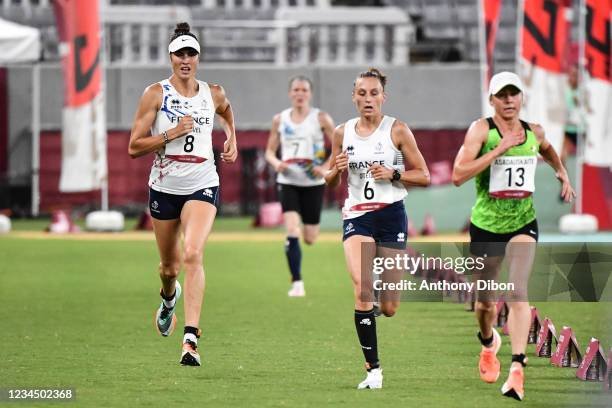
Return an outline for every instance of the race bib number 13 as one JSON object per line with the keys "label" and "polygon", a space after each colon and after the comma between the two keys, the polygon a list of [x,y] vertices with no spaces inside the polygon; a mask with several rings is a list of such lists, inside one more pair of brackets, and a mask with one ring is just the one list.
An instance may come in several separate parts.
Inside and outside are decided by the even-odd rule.
{"label": "race bib number 13", "polygon": [[537,160],[537,156],[503,156],[495,159],[490,168],[489,195],[496,198],[509,199],[524,198],[530,196],[535,190],[535,175]]}

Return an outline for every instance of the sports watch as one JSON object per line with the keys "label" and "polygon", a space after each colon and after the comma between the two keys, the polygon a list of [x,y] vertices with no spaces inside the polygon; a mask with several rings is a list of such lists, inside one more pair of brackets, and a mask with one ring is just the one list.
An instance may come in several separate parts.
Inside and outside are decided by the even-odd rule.
{"label": "sports watch", "polygon": [[401,174],[399,170],[395,169],[394,169],[391,181],[397,181],[401,179]]}

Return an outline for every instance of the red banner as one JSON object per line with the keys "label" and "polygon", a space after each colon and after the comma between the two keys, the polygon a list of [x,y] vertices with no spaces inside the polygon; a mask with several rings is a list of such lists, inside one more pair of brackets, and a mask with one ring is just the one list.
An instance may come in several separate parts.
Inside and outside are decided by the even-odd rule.
{"label": "red banner", "polygon": [[91,101],[100,91],[101,76],[99,60],[100,54],[99,19],[98,0],[57,0],[53,2],[56,21],[61,43],[60,48],[64,73],[65,101],[66,106],[76,107]]}
{"label": "red banner", "polygon": [[89,191],[101,188],[107,175],[105,109],[102,91],[102,70],[100,62],[100,33],[98,0],[56,0],[53,4],[60,40],[64,81],[64,106],[62,114],[62,166],[59,189],[63,192],[78,192]]}
{"label": "red banner", "polygon": [[546,70],[559,73],[563,72],[565,55],[569,38],[569,24],[566,17],[566,11],[568,7],[568,0],[524,0],[523,25],[521,29],[522,45],[521,55],[527,61]]}
{"label": "red banner", "polygon": [[611,73],[612,69],[611,60],[611,21],[610,17],[612,10],[612,1],[608,0],[586,0],[585,54],[587,69],[591,77],[603,80],[612,83]]}
{"label": "red banner", "polygon": [[566,78],[564,71],[570,47],[570,5],[568,0],[522,0],[521,16],[519,28],[521,49],[520,54],[520,72],[524,85],[524,106],[522,110],[522,118],[527,121],[535,122],[541,124],[545,129],[547,138],[557,152],[561,151],[563,141],[565,118],[565,100]]}
{"label": "red banner", "polygon": [[499,22],[501,6],[501,0],[482,0],[485,32],[486,56],[487,67],[486,82],[488,84],[494,70],[494,60],[493,60],[495,45],[496,35]]}

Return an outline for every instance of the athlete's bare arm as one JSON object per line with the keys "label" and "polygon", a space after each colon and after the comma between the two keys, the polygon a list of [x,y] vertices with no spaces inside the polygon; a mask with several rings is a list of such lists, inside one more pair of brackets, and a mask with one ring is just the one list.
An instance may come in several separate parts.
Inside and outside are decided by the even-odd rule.
{"label": "athlete's bare arm", "polygon": [[[393,143],[402,153],[407,165],[411,169],[401,172],[400,180],[405,187],[412,186],[428,186],[430,183],[430,175],[425,161],[416,143],[414,136],[408,126],[403,122],[396,120],[391,131],[391,136]],[[369,169],[375,180],[391,180],[394,172],[394,169],[379,165],[373,165]]]}
{"label": "athlete's bare arm", "polygon": [[232,163],[236,160],[238,153],[236,136],[235,131],[234,117],[231,104],[224,91],[223,86],[212,84],[210,86],[211,94],[215,107],[215,113],[223,119],[221,122],[226,136],[226,140],[224,143],[224,150],[221,154],[221,159],[225,162]]}
{"label": "athlete's bare arm", "polygon": [[[331,142],[333,138],[334,126],[333,120],[329,114],[323,111],[319,111],[318,118],[321,129],[326,139]],[[325,162],[320,165],[313,168],[313,172],[319,177],[323,177],[328,169],[332,156],[330,155]]]}
{"label": "athlete's bare arm", "polygon": [[337,187],[340,183],[341,175],[344,171],[348,169],[348,156],[346,152],[342,150],[343,146],[342,145],[344,133],[344,128],[345,124],[343,123],[334,130],[332,138],[332,148],[330,164],[329,163],[330,169],[325,176],[325,180],[328,185],[333,188]]}
{"label": "athlete's bare arm", "polygon": [[561,195],[566,202],[570,202],[577,196],[571,185],[567,171],[553,147],[545,137],[545,131],[539,124],[530,123],[530,127],[534,132],[540,146],[539,148],[539,152],[542,157],[555,171],[556,176],[562,184]]}
{"label": "athlete's bare arm", "polygon": [[524,133],[511,135],[502,138],[500,143],[494,149],[479,157],[477,157],[482,147],[486,142],[489,130],[489,126],[486,119],[479,119],[471,124],[467,132],[462,146],[459,151],[455,160],[452,177],[453,183],[458,186],[485,170],[496,158],[505,153],[508,149],[521,143],[524,141]]}
{"label": "athlete's bare arm", "polygon": [[273,118],[271,127],[267,143],[265,154],[265,158],[268,163],[274,168],[276,172],[282,173],[287,169],[288,165],[277,157],[277,152],[279,148],[280,144],[280,135],[278,131],[278,128],[280,124],[280,114],[276,114]]}
{"label": "athlete's bare arm", "polygon": [[[150,130],[156,118],[157,113],[160,109],[163,92],[160,84],[156,83],[146,88],[143,95],[140,100],[131,131],[128,152],[133,159],[161,149],[166,143],[163,134],[155,135],[150,135]],[[185,116],[180,118],[176,127],[170,129],[166,132],[167,142],[189,134],[193,129],[193,118],[189,116]]]}

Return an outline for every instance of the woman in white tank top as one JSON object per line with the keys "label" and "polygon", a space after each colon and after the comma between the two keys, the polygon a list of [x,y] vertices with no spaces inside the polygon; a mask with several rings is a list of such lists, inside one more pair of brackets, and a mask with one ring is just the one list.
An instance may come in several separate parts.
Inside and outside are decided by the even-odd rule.
{"label": "woman in white tank top", "polygon": [[[277,172],[278,191],[281,203],[287,236],[285,244],[285,251],[292,280],[292,286],[288,293],[290,297],[305,297],[304,285],[301,274],[301,250],[299,242],[301,223],[304,243],[312,245],[318,237],[325,181],[323,177],[329,165],[326,157],[324,136],[330,140],[334,130],[334,124],[330,115],[310,105],[312,94],[312,84],[310,78],[300,75],[292,78],[289,82],[289,97],[291,101],[291,107],[277,114],[273,118],[265,155],[267,161]],[[281,154],[280,160],[276,154],[280,147]]]}
{"label": "woman in white tank top", "polygon": [[[200,335],[199,323],[205,283],[202,262],[204,245],[211,230],[216,213],[219,180],[217,175],[212,152],[212,130],[215,113],[223,118],[223,128],[227,138],[221,158],[224,162],[233,163],[237,156],[237,149],[233,113],[230,103],[222,87],[196,80],[200,49],[198,41],[187,23],[178,23],[168,48],[173,73],[169,79],[153,84],[146,89],[139,103],[132,128],[129,146],[129,155],[134,158],[155,153],[149,184],[150,208],[160,257],[159,272],[162,283],[161,295],[162,301],[155,315],[157,331],[164,337],[172,333],[176,324],[175,307],[182,290],[177,278],[182,260],[185,276],[184,282],[185,300],[185,325],[180,364],[200,366],[200,359],[197,349],[197,340]],[[181,251],[181,231],[184,235],[183,246]]]}
{"label": "woman in white tank top", "polygon": [[[359,74],[354,84],[352,99],[360,116],[336,127],[333,136],[330,170],[325,177],[327,184],[332,187],[338,187],[343,172],[348,172],[349,194],[343,209],[344,226],[343,233],[345,257],[354,288],[355,326],[366,362],[367,378],[358,385],[358,389],[382,388],[382,371],[378,357],[374,288],[380,291],[380,310],[387,316],[393,316],[399,306],[399,291],[386,290],[382,285],[399,281],[401,274],[399,270],[388,270],[374,280],[372,275],[375,258],[393,258],[398,253],[403,253],[407,236],[407,220],[403,203],[407,186],[427,186],[430,181],[429,172],[412,133],[406,124],[382,113],[382,106],[385,100],[386,77],[377,69],[372,68]],[[404,169],[404,163],[410,164],[410,169]]]}

